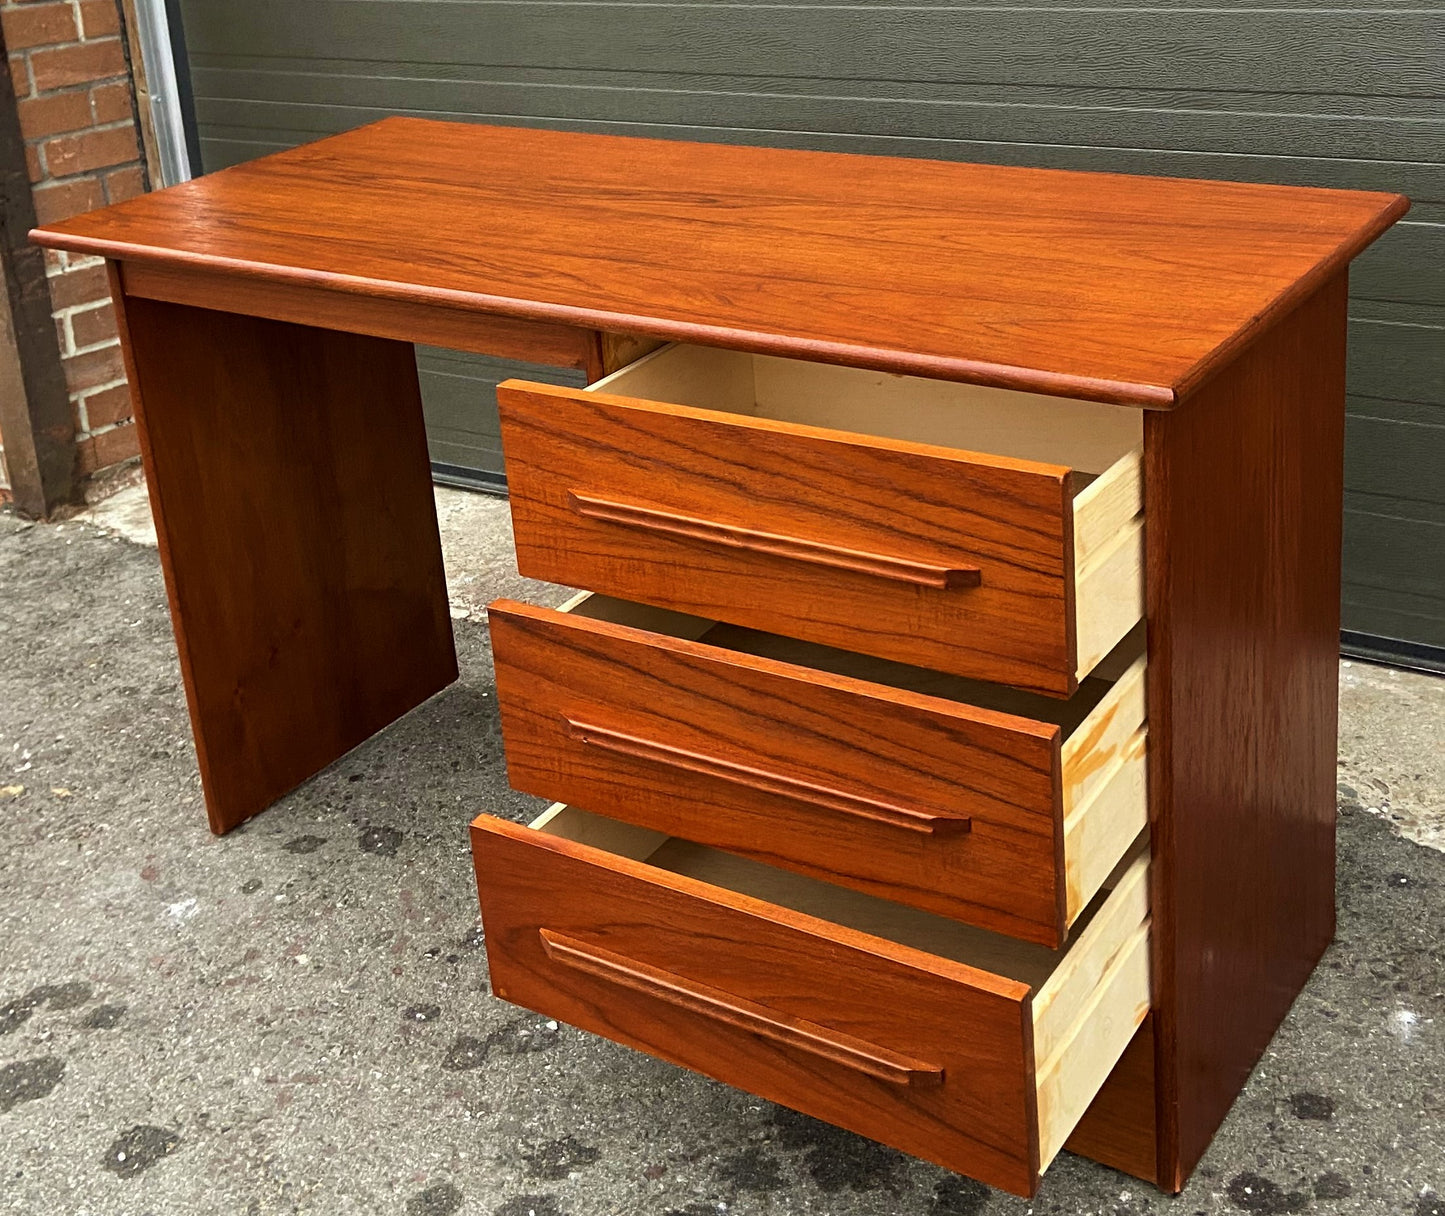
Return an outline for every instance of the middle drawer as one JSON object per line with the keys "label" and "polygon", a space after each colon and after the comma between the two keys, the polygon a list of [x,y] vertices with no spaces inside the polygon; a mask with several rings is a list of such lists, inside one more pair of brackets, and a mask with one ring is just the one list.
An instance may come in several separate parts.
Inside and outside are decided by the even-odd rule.
{"label": "middle drawer", "polygon": [[515,788],[1055,948],[1146,824],[1143,638],[1128,638],[1066,702],[597,595],[579,597],[560,611],[500,600],[489,608],[509,778]]}

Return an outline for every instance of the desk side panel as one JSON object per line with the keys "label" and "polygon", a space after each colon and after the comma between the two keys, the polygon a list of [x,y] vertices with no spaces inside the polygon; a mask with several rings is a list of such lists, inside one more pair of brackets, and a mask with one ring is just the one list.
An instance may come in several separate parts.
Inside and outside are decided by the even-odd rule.
{"label": "desk side panel", "polygon": [[1334,933],[1335,806],[1346,303],[1346,276],[1342,271],[1259,335],[1235,360],[1175,411],[1145,417],[1151,818],[1154,847],[1155,982],[1161,1186],[1180,1190]]}
{"label": "desk side panel", "polygon": [[114,266],[110,267],[135,409],[211,828],[226,832],[455,679],[457,671],[412,346],[406,343],[124,295]]}

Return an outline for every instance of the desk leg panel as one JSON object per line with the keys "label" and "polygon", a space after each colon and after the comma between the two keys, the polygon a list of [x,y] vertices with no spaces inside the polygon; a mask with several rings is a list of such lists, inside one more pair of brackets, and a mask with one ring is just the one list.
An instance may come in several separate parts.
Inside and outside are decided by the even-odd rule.
{"label": "desk leg panel", "polygon": [[111,278],[210,824],[224,834],[456,679],[457,671],[413,350],[411,344],[135,297],[125,298],[113,264]]}
{"label": "desk leg panel", "polygon": [[1159,1097],[1160,1184],[1180,1190],[1333,936],[1346,307],[1346,276],[1341,272],[1261,332],[1234,360],[1175,409],[1145,415],[1147,581],[1149,600],[1149,701],[1156,1057]]}

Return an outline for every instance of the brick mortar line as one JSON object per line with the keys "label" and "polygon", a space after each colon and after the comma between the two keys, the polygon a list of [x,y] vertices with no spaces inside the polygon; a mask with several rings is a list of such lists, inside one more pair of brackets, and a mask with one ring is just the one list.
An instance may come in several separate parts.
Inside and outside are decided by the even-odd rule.
{"label": "brick mortar line", "polygon": [[[41,51],[60,50],[99,45],[108,41],[119,41],[119,36],[116,32],[89,37],[84,36],[62,42],[44,42],[8,51],[9,57],[14,58]],[[0,7],[0,11],[21,11],[33,7],[32,5],[10,5]]]}
{"label": "brick mortar line", "polygon": [[[126,77],[121,75],[98,78],[87,83],[48,90],[25,97],[17,98],[17,101],[47,101],[70,95],[88,94],[94,89],[117,85],[128,84]],[[26,143],[33,139],[46,139],[58,137],[68,132],[56,132],[49,136],[26,137]],[[114,125],[120,119],[104,125]]]}
{"label": "brick mortar line", "polygon": [[[6,51],[11,59],[27,56],[35,52],[94,46],[110,41],[120,41],[120,33],[107,33],[89,37],[84,35],[61,42],[43,42]],[[25,11],[33,8],[34,4],[0,4],[0,12],[11,11]],[[77,15],[77,25],[79,29],[80,23]]]}
{"label": "brick mortar line", "polygon": [[128,82],[128,77],[123,73],[95,77],[81,83],[63,85],[48,89],[35,91],[32,95],[16,98],[20,101],[40,99],[47,99],[67,93],[115,83]]}
{"label": "brick mortar line", "polygon": [[[112,337],[82,347],[75,345],[72,331],[69,344],[71,348],[63,357],[68,358],[72,356],[93,353],[119,345],[118,338]],[[85,396],[96,390],[88,388],[76,394],[77,397]]]}
{"label": "brick mortar line", "polygon": [[111,173],[129,168],[141,166],[139,158],[133,159],[65,175],[61,177],[48,176],[40,182],[34,183],[33,188],[38,189],[45,186],[61,186],[75,184],[98,175]]}
{"label": "brick mortar line", "polygon": [[[37,119],[46,113],[41,103],[51,103],[51,114],[64,115],[67,110],[82,111],[87,120],[78,126],[22,137],[41,173],[30,189],[98,188],[108,198],[110,177],[140,169],[145,189],[150,187],[122,13],[120,30],[90,31],[83,0],[65,0],[64,7],[73,22],[72,35],[12,50],[6,58],[13,75],[18,78],[17,102],[36,103]],[[77,445],[84,445],[86,464],[113,458],[117,444],[108,443],[106,456],[97,456],[96,441],[135,425],[133,417],[122,417],[95,428],[89,406],[104,395],[129,391],[124,374],[78,391],[66,391],[75,417]],[[120,161],[57,174],[50,164],[46,146],[72,140],[71,148],[91,137],[105,138],[123,130],[136,134],[136,153]],[[118,336],[80,346],[76,342],[75,318],[101,312],[111,301],[102,286],[92,298],[51,311],[59,327],[62,360],[102,354],[119,346]],[[40,87],[41,72],[47,78],[74,72],[60,57],[95,50],[90,59],[103,63],[113,48],[118,45],[126,61],[125,70]],[[102,257],[62,253],[44,260],[47,283],[105,265]],[[117,119],[98,121],[101,92],[124,87],[129,93],[130,113]],[[30,7],[15,0],[0,0],[0,11],[8,16]],[[8,483],[0,454],[0,487]],[[107,408],[107,416],[118,412],[118,402]],[[104,98],[112,112],[113,94]],[[67,123],[82,116],[78,113],[64,119]]]}
{"label": "brick mortar line", "polygon": [[86,303],[71,305],[53,311],[52,315],[57,319],[68,319],[80,312],[93,311],[110,303],[110,298],[106,296]]}
{"label": "brick mortar line", "polygon": [[80,261],[71,261],[69,253],[65,253],[63,261],[58,264],[47,264],[47,278],[54,277],[104,264],[104,259],[93,255],[83,255]]}
{"label": "brick mortar line", "polygon": [[[104,35],[96,38],[58,44],[40,44],[36,46],[8,51],[7,58],[8,63],[23,62],[29,92],[16,95],[17,102],[54,96],[76,87],[89,87],[121,81],[132,82],[129,74],[124,72],[95,78],[82,86],[65,85],[43,90],[37,87],[32,54],[36,52],[100,46],[109,41],[118,42],[124,54],[124,44],[119,35]],[[4,7],[0,7],[0,12],[6,11]]]}
{"label": "brick mortar line", "polygon": [[[43,149],[40,144],[52,143],[59,139],[73,139],[90,134],[104,134],[108,131],[116,131],[124,127],[132,127],[136,126],[129,116],[125,118],[115,118],[107,123],[89,123],[72,131],[56,131],[48,136],[36,136],[25,141],[43,153]],[[81,178],[87,173],[94,173],[95,169],[86,169],[81,173],[68,173],[60,178],[48,178],[53,182],[67,182],[74,178]],[[132,158],[139,160],[139,156]]]}
{"label": "brick mortar line", "polygon": [[124,418],[97,428],[92,425],[89,413],[90,400],[101,393],[127,387],[127,381],[122,377],[72,397],[72,405],[75,412],[77,428],[76,439],[78,443],[85,439],[104,434],[120,426],[134,423],[132,418]]}
{"label": "brick mortar line", "polygon": [[134,425],[133,419],[126,419],[119,422],[107,424],[96,430],[87,433],[83,438],[93,438],[101,436],[122,428]]}
{"label": "brick mortar line", "polygon": [[85,400],[102,392],[109,391],[127,384],[126,377],[122,376],[105,383],[85,390],[81,393],[75,395],[77,400]]}

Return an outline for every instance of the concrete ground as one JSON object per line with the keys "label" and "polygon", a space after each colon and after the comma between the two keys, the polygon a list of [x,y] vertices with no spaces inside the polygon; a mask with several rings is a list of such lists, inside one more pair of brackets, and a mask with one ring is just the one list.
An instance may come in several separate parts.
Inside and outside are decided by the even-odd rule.
{"label": "concrete ground", "polygon": [[207,833],[159,569],[137,490],[74,522],[32,526],[0,513],[0,1212],[108,1216],[216,1213],[401,1213],[407,1216],[771,1216],[1020,1216],[1034,1214],[1395,1213],[1430,1216],[1445,1209],[1445,1113],[1445,680],[1357,664],[1341,665],[1339,935],[1183,1196],[1176,1200],[1083,1159],[1061,1156],[1034,1202],[1020,1201],[490,997],[464,826],[481,809],[524,820],[541,805],[505,788],[482,604],[500,592],[557,602],[562,592],[517,578],[503,503],[440,491],[462,679],[230,837]]}

